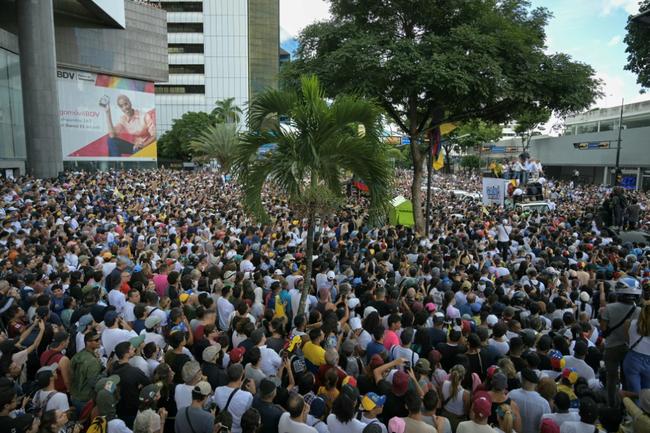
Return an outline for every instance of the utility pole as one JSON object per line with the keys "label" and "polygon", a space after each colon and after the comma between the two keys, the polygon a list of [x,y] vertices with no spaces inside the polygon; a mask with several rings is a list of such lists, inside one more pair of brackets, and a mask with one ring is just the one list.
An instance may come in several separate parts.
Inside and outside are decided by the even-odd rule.
{"label": "utility pole", "polygon": [[616,157],[615,176],[615,180],[614,184],[616,187],[620,183],[621,177],[620,162],[621,140],[622,131],[623,127],[622,120],[623,122],[623,116],[624,98],[622,98],[619,121]]}

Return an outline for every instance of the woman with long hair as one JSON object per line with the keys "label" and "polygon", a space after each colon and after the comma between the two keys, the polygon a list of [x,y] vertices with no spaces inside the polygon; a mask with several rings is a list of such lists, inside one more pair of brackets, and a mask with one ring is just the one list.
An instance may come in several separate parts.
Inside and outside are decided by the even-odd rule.
{"label": "woman with long hair", "polygon": [[638,318],[629,321],[628,328],[628,344],[629,350],[624,359],[623,366],[627,383],[627,391],[636,394],[642,389],[650,388],[650,301],[644,301],[642,305]]}
{"label": "woman with long hair", "polygon": [[493,425],[494,430],[498,433],[516,433],[517,431],[514,423],[515,419],[519,417],[514,414],[514,412],[510,406],[506,404],[500,404],[497,408],[497,418],[498,422],[497,425]]}
{"label": "woman with long hair", "polygon": [[452,426],[452,431],[455,431],[458,424],[466,419],[468,413],[470,402],[470,392],[466,390],[461,386],[466,373],[465,367],[457,363],[450,371],[449,379],[443,383],[441,391],[443,415],[448,418]]}

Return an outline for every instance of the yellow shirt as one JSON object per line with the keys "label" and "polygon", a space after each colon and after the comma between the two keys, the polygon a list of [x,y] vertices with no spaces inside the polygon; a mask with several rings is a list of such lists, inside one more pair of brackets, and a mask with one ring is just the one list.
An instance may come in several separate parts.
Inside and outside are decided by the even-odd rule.
{"label": "yellow shirt", "polygon": [[315,366],[320,366],[325,364],[325,350],[320,346],[313,343],[310,341],[304,345],[302,350],[305,358]]}

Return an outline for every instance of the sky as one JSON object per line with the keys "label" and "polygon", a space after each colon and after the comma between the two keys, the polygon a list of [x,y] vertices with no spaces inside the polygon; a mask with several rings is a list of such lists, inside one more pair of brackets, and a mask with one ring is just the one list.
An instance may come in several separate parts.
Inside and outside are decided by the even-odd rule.
{"label": "sky", "polygon": [[[634,74],[623,69],[627,56],[623,40],[626,33],[625,28],[628,15],[638,13],[638,0],[530,0],[534,7],[546,7],[553,15],[547,27],[547,48],[548,53],[561,52],[569,54],[576,60],[590,64],[596,70],[596,76],[604,81],[603,91],[605,95],[593,105],[600,108],[620,105],[621,99],[625,97],[625,104],[650,99],[650,95],[642,95]],[[286,39],[298,35],[301,29],[312,22],[329,18],[328,3],[324,0],[280,0],[281,39]]]}

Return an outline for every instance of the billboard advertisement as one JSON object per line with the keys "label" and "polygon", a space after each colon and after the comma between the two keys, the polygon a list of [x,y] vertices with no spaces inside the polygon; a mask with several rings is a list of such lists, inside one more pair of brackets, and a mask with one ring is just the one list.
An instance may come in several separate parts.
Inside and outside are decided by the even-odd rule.
{"label": "billboard advertisement", "polygon": [[60,68],[57,72],[57,83],[59,102],[63,160],[155,161],[157,156],[154,83],[101,74],[92,73]]}
{"label": "billboard advertisement", "polygon": [[487,206],[496,204],[503,207],[507,191],[508,180],[497,178],[493,178],[483,177],[482,196],[483,204]]}

